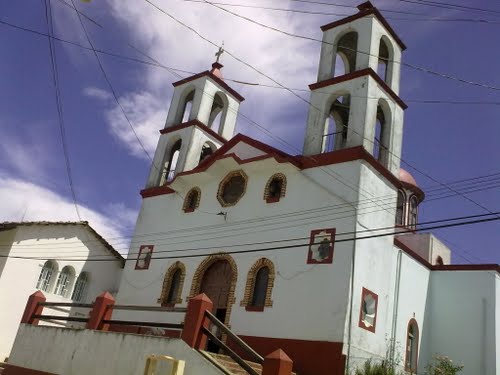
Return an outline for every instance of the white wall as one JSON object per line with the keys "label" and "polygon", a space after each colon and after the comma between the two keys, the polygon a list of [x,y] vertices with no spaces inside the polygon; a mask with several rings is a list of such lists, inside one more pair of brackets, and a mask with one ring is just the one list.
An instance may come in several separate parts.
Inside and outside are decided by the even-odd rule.
{"label": "white wall", "polygon": [[218,375],[222,373],[183,341],[179,339],[160,338],[151,336],[113,333],[89,330],[78,330],[50,327],[40,327],[22,324],[19,330],[9,363],[15,365],[62,375],[106,375],[110,374],[135,375],[143,373],[147,356],[152,355],[166,355],[185,361],[185,375]]}
{"label": "white wall", "polygon": [[[167,269],[178,259],[185,264],[187,272],[182,293],[183,307],[190,291],[192,279],[197,267],[208,254],[296,244],[296,248],[263,251],[239,255],[232,254],[238,266],[238,278],[230,322],[232,329],[242,335],[340,342],[343,338],[351,254],[353,244],[349,242],[335,244],[333,264],[311,265],[306,264],[310,230],[336,227],[338,233],[354,231],[354,208],[345,201],[355,201],[358,163],[354,162],[300,172],[295,166],[270,159],[239,165],[231,158],[219,160],[205,172],[179,177],[171,186],[179,193],[144,199],[130,250],[131,254],[125,268],[117,299],[119,304],[134,304],[155,305],[160,296],[163,279]],[[241,306],[248,271],[255,261],[264,256],[273,261],[277,272],[272,296],[273,306],[265,308],[264,312],[249,312]],[[242,168],[249,178],[246,193],[236,205],[222,208],[216,197],[219,183],[228,172]],[[279,171],[287,176],[286,196],[277,203],[269,204],[263,200],[264,189],[268,179]],[[192,186],[201,186],[200,208],[191,214],[182,212],[182,198]],[[134,270],[138,250],[141,245],[155,245],[154,254],[149,270]],[[174,322],[183,319],[175,314],[150,314],[143,318]],[[335,176],[345,175],[351,188]],[[179,255],[201,255],[190,258],[175,258]],[[227,212],[227,221],[216,213]],[[120,318],[134,315],[120,312]],[[295,241],[283,241],[283,239],[298,239]],[[256,242],[261,244],[245,246]],[[240,155],[246,155],[241,149]]]}
{"label": "white wall", "polygon": [[[31,226],[19,226],[13,239],[9,256],[32,257],[43,257],[47,259],[63,258],[77,254],[80,259],[96,256],[108,255],[110,259],[115,259],[110,253],[88,230],[81,226],[71,225],[35,225]],[[9,355],[10,350],[29,295],[36,291],[36,285],[45,260],[33,260],[8,258],[0,279],[0,360]],[[93,301],[97,295],[104,291],[116,292],[121,270],[119,261],[99,262],[65,261],[57,261],[59,273],[67,264],[75,269],[75,278],[73,283],[81,272],[87,272],[91,275],[84,303]],[[44,292],[48,301],[59,302],[71,302],[71,290],[66,298],[53,294],[58,274],[52,276],[52,287],[50,292]],[[44,313],[54,315],[61,314],[53,310],[46,309]],[[83,312],[74,309],[73,314]]]}
{"label": "white wall", "polygon": [[427,337],[426,344],[420,355],[420,362],[427,363],[433,354],[437,353],[448,356],[456,363],[464,363],[463,375],[496,375],[498,364],[498,335],[496,331],[495,319],[498,314],[498,300],[500,296],[499,292],[496,288],[500,275],[492,271],[432,271],[431,276],[431,296],[428,304],[429,318],[422,335]]}

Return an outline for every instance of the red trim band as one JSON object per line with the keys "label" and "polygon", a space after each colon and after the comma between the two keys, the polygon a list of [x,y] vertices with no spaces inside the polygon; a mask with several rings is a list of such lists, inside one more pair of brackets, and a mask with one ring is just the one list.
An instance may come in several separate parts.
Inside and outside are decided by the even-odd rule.
{"label": "red trim band", "polygon": [[195,75],[181,80],[173,83],[172,85],[175,87],[179,86],[205,76],[207,76],[217,83],[220,86],[227,91],[240,102],[244,101],[246,99],[233,89],[221,79],[212,73],[208,71],[204,71]]}
{"label": "red trim band", "polygon": [[373,69],[369,68],[364,68],[366,69],[359,70],[337,77],[335,77],[312,84],[309,85],[309,88],[314,91],[314,90],[343,82],[364,76],[368,75],[377,81],[377,82],[392,99],[396,101],[400,107],[404,110],[408,108],[407,104],[392,90],[389,86]]}
{"label": "red trim band", "polygon": [[166,134],[179,130],[193,126],[197,127],[206,132],[215,138],[222,143],[226,143],[228,141],[227,140],[197,119],[194,119],[187,122],[176,125],[170,126],[160,130],[160,134]]}

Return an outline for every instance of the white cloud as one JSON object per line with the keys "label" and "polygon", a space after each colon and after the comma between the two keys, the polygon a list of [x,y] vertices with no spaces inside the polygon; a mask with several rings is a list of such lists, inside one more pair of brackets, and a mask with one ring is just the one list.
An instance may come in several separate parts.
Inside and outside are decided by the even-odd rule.
{"label": "white cloud", "polygon": [[[0,174],[0,196],[4,198],[0,200],[0,221],[79,221],[72,201],[48,189],[27,181]],[[88,221],[91,226],[101,235],[110,240],[111,244],[115,243],[126,234],[126,228],[130,227],[132,212],[123,205],[116,204],[113,211],[114,215],[107,216],[79,204],[79,209],[82,220]],[[119,250],[124,250],[122,245]]]}
{"label": "white cloud", "polygon": [[108,100],[112,98],[112,95],[108,92],[102,89],[95,87],[85,87],[83,91],[84,95],[88,96],[89,97],[95,98],[99,100]]}

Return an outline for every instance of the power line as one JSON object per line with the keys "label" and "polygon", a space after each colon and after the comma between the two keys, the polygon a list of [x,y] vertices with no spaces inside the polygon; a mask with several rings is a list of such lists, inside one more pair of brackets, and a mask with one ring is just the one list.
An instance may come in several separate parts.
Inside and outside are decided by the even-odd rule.
{"label": "power line", "polygon": [[[62,103],[58,77],[59,77],[57,66],[57,61],[55,47],[53,44],[53,40],[49,37],[48,39],[50,56],[52,77],[55,93],[59,127],[63,152],[68,180],[75,210],[79,221],[81,221],[81,218],[78,206],[72,175],[68,149],[66,137]],[[53,24],[51,6],[50,0],[44,0],[45,10],[45,16],[49,35],[53,35]]]}
{"label": "power line", "polygon": [[[193,75],[198,73],[182,69],[164,65],[164,64],[152,62],[121,54],[116,53],[101,49],[95,48],[95,52],[105,55],[127,61],[164,69],[164,70],[178,72]],[[425,104],[439,104],[462,105],[500,105],[500,101],[496,101],[462,100],[462,101],[446,99],[438,99],[434,100],[428,99],[413,99],[404,99],[406,103]],[[62,43],[68,44],[73,46],[87,50],[92,51],[92,48],[83,45],[78,43],[31,29],[10,23],[0,19],[0,24],[33,34],[49,37]],[[240,79],[234,79],[225,77],[225,80],[251,87],[257,87],[278,89],[285,90],[282,86],[272,85],[256,82],[250,82]],[[310,89],[298,88],[291,88],[292,91],[310,93]],[[377,100],[380,98],[374,97],[357,96],[353,95],[352,97],[364,98]],[[144,53],[129,43],[130,47],[142,54]],[[186,78],[181,76],[177,74],[178,77]],[[322,92],[320,89],[316,92]]]}
{"label": "power line", "polygon": [[[334,45],[333,43],[326,42],[322,40],[311,37],[296,34],[282,30],[273,26],[270,26],[245,16],[243,16],[230,10],[226,9],[206,0],[201,0],[204,2],[232,15],[246,20],[257,25],[291,37],[312,41],[318,42],[323,44]],[[386,60],[386,61],[409,67],[416,70],[448,79],[453,80],[472,85],[497,91],[500,91],[500,87],[493,86],[486,84],[467,80],[447,74],[439,72],[423,67],[399,61],[391,60]],[[367,52],[361,51],[343,46],[343,49],[350,50],[366,55],[378,57],[378,55],[374,55]],[[153,5],[149,0],[144,0],[149,3]],[[192,30],[195,30],[186,25],[184,25]],[[234,55],[227,53],[234,58]],[[156,6],[154,6],[158,9],[162,9]]]}
{"label": "power line", "polygon": [[[211,2],[211,4],[234,7],[241,8],[259,9],[292,13],[322,16],[337,16],[342,17],[349,16],[349,14],[342,13],[326,12],[315,11],[295,9],[260,6],[256,5],[240,4],[217,2]],[[394,20],[419,21],[428,22],[464,22],[471,23],[494,24],[500,24],[500,21],[497,21],[485,19],[459,18],[444,18],[440,17],[422,18],[395,17],[389,16],[385,19]],[[183,0],[187,2],[206,3],[202,0]],[[400,11],[392,11],[398,13],[411,15],[416,13]],[[357,8],[354,6],[349,6],[349,8]],[[419,15],[425,15],[424,13]]]}
{"label": "power line", "polygon": [[[155,251],[155,253],[167,253],[205,250],[238,247],[245,246],[260,245],[305,240],[311,238],[308,236],[302,237],[290,238],[266,241],[246,243],[239,242],[235,244],[223,244],[215,246],[176,249],[172,250],[163,250]],[[493,216],[499,213],[494,213],[492,214],[480,214],[463,216],[436,220],[419,223],[419,231],[432,229],[431,225],[454,222],[473,219],[476,220],[481,220]],[[364,233],[371,233],[383,231],[392,231],[389,233],[396,235],[403,233],[412,233],[417,231],[417,229],[407,229],[400,227],[388,226],[379,228],[342,232],[337,232],[335,237],[344,237],[350,235],[358,235]],[[184,243],[186,241],[178,242],[169,241],[164,243],[159,243],[155,239],[155,245],[164,245],[173,246]],[[234,233],[231,235],[222,237],[239,237],[240,235]],[[220,239],[220,236],[208,239],[203,239],[203,241],[208,241],[214,239]],[[136,255],[140,254],[137,252],[130,252],[128,256]],[[81,247],[72,246],[74,247],[67,247],[67,249],[76,249]],[[81,251],[66,251],[68,253],[73,254]],[[33,253],[38,252],[37,250],[28,250]],[[58,245],[51,245],[51,249],[52,249]],[[101,255],[104,257],[108,257],[112,255]],[[191,242],[197,242],[197,240],[191,240]],[[54,254],[53,250],[50,251],[50,253]],[[324,219],[320,222],[328,221]],[[94,257],[102,257],[97,255]],[[163,238],[168,240],[168,237]]]}
{"label": "power line", "polygon": [[78,12],[73,0],[71,0],[74,10],[77,11],[77,15],[87,40],[92,50],[104,78],[107,83],[108,87],[112,93],[114,99],[117,104],[121,110],[125,118],[137,141],[147,157],[151,161],[152,165],[156,167],[152,159],[139,137],[135,129],[125,111],[119,100],[117,95],[111,83],[101,62],[98,54],[91,40],[84,24],[81,17],[80,13]]}
{"label": "power line", "polygon": [[442,2],[426,0],[399,0],[402,2],[410,3],[414,4],[440,8],[449,9],[467,12],[485,12],[491,14],[496,14],[500,15],[500,11],[497,10],[481,8],[477,7],[473,7],[457,4]]}
{"label": "power line", "polygon": [[[495,221],[500,220],[500,217],[494,217],[467,221],[465,222],[442,224],[424,228],[401,230],[396,233],[392,232],[391,233],[377,234],[359,237],[355,237],[344,239],[335,239],[332,243],[337,243],[348,242],[381,237],[392,236],[399,234],[419,232],[425,230],[439,229],[455,227],[475,224]],[[310,245],[310,243],[303,243],[301,244],[287,245],[264,248],[234,251],[224,251],[225,254],[237,254],[254,253],[266,251],[274,251],[286,249],[290,249]],[[156,257],[153,255],[152,259],[178,259],[198,257],[203,257],[214,254],[212,253],[206,253],[202,254],[192,254],[177,256],[168,256]],[[116,261],[116,259],[101,259],[87,258],[83,259],[65,258],[53,258],[54,260],[91,262],[108,261]],[[0,258],[28,259],[33,260],[44,260],[48,258],[44,257],[24,257],[5,255],[1,255]]]}

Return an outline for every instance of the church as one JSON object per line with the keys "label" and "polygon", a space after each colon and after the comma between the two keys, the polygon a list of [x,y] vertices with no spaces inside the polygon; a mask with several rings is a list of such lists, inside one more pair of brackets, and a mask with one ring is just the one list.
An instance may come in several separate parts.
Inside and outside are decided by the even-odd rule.
{"label": "church", "polygon": [[[185,306],[190,298],[204,292],[214,303],[215,315],[258,352],[265,354],[281,347],[294,362],[294,370],[301,374],[344,374],[369,358],[383,360],[396,355],[407,373],[421,373],[434,354],[444,354],[465,365],[464,374],[500,374],[500,326],[498,319],[500,292],[499,266],[450,266],[450,250],[431,233],[418,233],[418,206],[426,196],[409,173],[400,167],[406,105],[399,95],[402,54],[407,46],[370,1],[358,6],[358,13],[321,27],[323,38],[317,81],[310,85],[310,103],[302,155],[290,155],[254,139],[234,132],[238,111],[245,99],[224,80],[221,63],[215,62],[211,69],[172,84],[175,88],[165,126],[162,130],[145,190],[141,190],[142,205],[117,298],[120,303]],[[334,67],[343,65],[344,71],[337,75]]]}
{"label": "church", "polygon": [[[351,374],[369,358],[376,362],[394,360],[405,374],[422,374],[434,355],[444,355],[465,366],[461,375],[500,375],[500,267],[496,265],[451,265],[451,251],[432,234],[418,231],[418,208],[426,196],[410,173],[400,168],[406,104],[399,96],[402,54],[407,46],[370,1],[359,5],[356,14],[320,27],[323,34],[317,81],[310,84],[310,101],[302,155],[291,155],[242,134],[234,134],[239,108],[245,99],[224,80],[222,64],[217,59],[211,69],[173,83],[174,91],[165,125],[162,129],[145,189],[141,190],[142,204],[116,298],[119,305],[185,308],[192,298],[203,293],[213,302],[213,314],[262,357],[280,348],[293,360],[293,371],[301,375]],[[155,322],[183,323],[183,315],[155,311],[144,313],[140,319]],[[133,311],[118,311],[113,317],[122,321],[136,316]]]}

